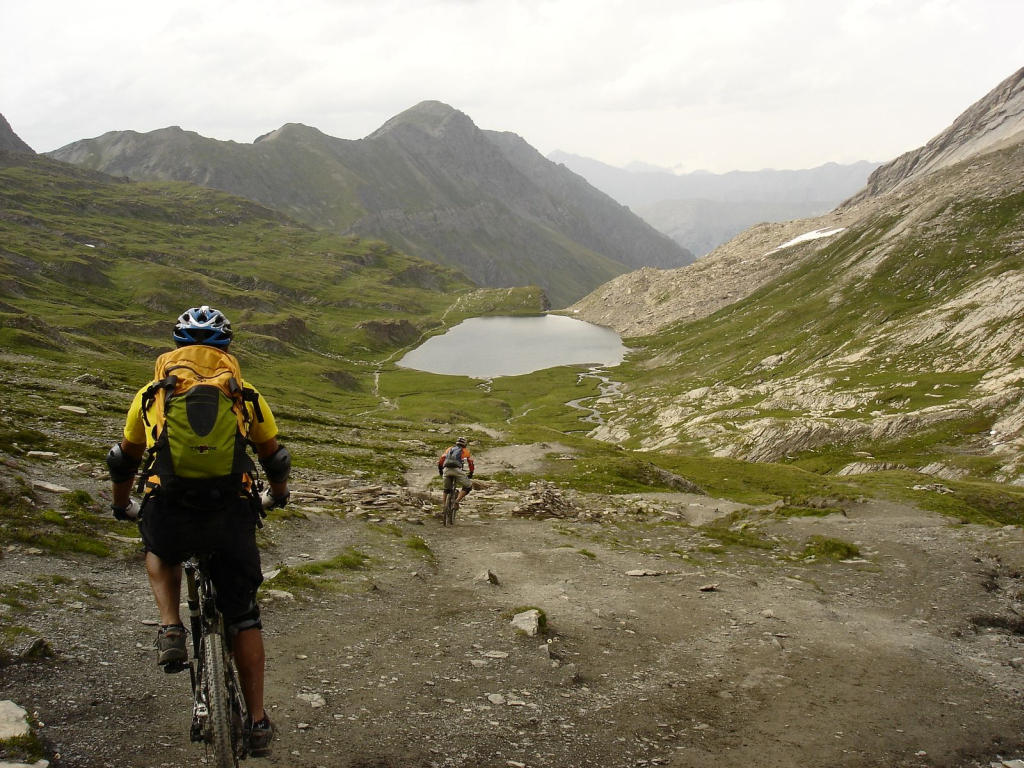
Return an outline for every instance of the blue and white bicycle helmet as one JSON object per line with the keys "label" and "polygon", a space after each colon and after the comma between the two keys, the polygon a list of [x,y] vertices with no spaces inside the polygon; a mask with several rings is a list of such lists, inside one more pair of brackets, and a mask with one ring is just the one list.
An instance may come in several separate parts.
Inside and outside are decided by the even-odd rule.
{"label": "blue and white bicycle helmet", "polygon": [[173,336],[174,340],[178,346],[197,344],[209,345],[219,347],[227,347],[231,342],[233,335],[230,322],[222,312],[207,305],[190,308],[180,315],[174,327]]}

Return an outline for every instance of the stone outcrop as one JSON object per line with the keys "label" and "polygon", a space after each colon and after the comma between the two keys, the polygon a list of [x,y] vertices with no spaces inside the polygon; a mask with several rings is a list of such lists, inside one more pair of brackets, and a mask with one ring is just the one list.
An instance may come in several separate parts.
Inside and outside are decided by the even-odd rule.
{"label": "stone outcrop", "polygon": [[850,200],[846,205],[853,205],[862,200],[884,194],[897,188],[908,181],[956,164],[972,157],[1021,141],[1024,130],[1024,68],[1021,68],[957,118],[951,126],[922,147],[906,153],[877,169],[870,177],[864,190]]}
{"label": "stone outcrop", "polygon": [[515,506],[512,512],[513,516],[536,518],[557,518],[574,517],[579,514],[579,509],[565,494],[562,490],[553,484],[541,481],[531,483],[525,499]]}
{"label": "stone outcrop", "polygon": [[16,134],[4,116],[0,113],[0,151],[4,151],[22,154],[35,154],[34,150]]}

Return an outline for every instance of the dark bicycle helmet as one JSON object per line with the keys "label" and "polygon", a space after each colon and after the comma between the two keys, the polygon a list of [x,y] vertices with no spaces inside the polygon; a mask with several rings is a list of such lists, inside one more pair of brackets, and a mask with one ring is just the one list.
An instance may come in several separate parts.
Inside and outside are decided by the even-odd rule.
{"label": "dark bicycle helmet", "polygon": [[227,347],[231,342],[233,335],[230,322],[223,313],[206,305],[190,308],[180,315],[175,325],[173,333],[174,340],[178,346],[201,344],[219,347]]}

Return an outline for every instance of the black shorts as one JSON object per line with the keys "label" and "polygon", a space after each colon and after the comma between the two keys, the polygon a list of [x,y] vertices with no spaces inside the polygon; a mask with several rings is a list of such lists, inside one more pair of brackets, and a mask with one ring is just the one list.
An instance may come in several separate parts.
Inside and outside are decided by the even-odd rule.
{"label": "black shorts", "polygon": [[147,498],[139,524],[139,528],[146,551],[153,553],[166,563],[177,564],[196,554],[212,553],[210,575],[216,589],[218,608],[229,623],[254,613],[257,620],[259,615],[256,599],[257,589],[263,581],[259,551],[255,539],[256,515],[247,499],[238,499],[236,504],[225,509],[199,510],[176,505],[158,493]]}

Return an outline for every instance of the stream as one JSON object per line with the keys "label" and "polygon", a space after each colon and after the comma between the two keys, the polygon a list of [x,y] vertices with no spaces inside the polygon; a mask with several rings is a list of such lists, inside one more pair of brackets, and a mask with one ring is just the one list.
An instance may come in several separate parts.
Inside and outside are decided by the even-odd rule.
{"label": "stream", "polygon": [[585,378],[595,378],[599,380],[599,394],[573,400],[566,403],[569,407],[588,413],[582,420],[595,425],[604,425],[604,420],[597,408],[582,404],[587,401],[599,401],[604,398],[615,397],[621,395],[621,382],[614,381],[607,376],[608,371],[600,366],[593,366],[586,372],[579,374],[577,384]]}

